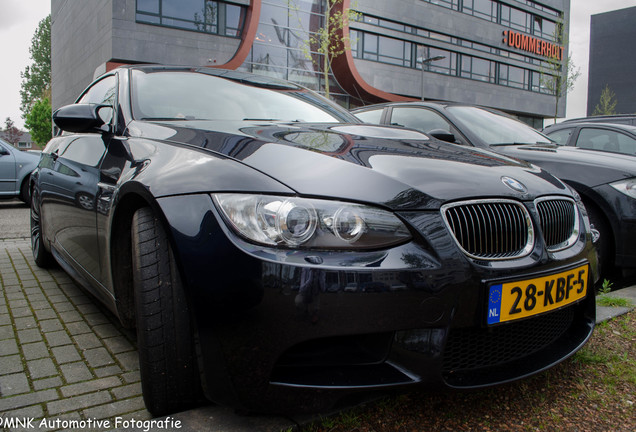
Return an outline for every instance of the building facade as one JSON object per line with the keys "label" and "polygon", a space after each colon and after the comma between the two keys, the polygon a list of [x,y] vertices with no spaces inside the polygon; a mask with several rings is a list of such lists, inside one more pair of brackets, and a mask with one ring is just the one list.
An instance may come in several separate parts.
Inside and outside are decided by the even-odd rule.
{"label": "building facade", "polygon": [[0,131],[0,138],[4,140],[8,143],[19,149],[24,151],[38,148],[36,144],[33,141],[29,132],[22,131],[16,129],[16,132],[12,133],[6,131]]}
{"label": "building facade", "polygon": [[[350,43],[350,48],[334,60],[330,72],[330,97],[347,107],[384,101],[428,99],[479,104],[512,113],[531,124],[540,126],[543,118],[554,116],[555,96],[544,80],[558,72],[563,54],[569,52],[556,35],[561,25],[567,35],[570,8],[568,0],[356,0],[342,0],[335,6],[339,11],[355,10],[355,16],[340,32]],[[72,102],[94,77],[121,64],[136,63],[188,64],[237,69],[288,79],[318,91],[324,90],[321,58],[311,37],[323,25],[327,0],[90,0],[79,2],[52,0],[52,101],[54,109]],[[559,117],[565,115],[565,97],[558,100]]]}
{"label": "building facade", "polygon": [[616,113],[629,114],[636,114],[636,80],[633,75],[636,68],[636,6],[624,9],[608,12],[591,16],[590,39],[590,52],[587,109],[587,115],[590,116],[599,102],[602,90],[607,86],[616,96]]}

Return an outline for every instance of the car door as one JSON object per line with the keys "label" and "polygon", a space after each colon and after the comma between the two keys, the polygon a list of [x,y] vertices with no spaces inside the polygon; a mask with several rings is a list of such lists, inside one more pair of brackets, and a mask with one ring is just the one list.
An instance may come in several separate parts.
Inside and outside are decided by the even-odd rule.
{"label": "car door", "polygon": [[[49,235],[53,237],[55,247],[65,260],[70,265],[83,277],[92,283],[101,280],[100,254],[97,240],[96,217],[96,202],[99,178],[99,168],[111,138],[111,133],[96,129],[90,132],[66,134],[68,139],[51,153],[52,165],[42,176],[46,178],[46,183],[42,182],[42,212],[51,223]],[[92,85],[76,103],[103,105],[107,107],[99,112],[105,122],[105,129],[112,130],[114,108],[116,103],[117,81],[116,75],[109,75]]]}
{"label": "car door", "polygon": [[9,144],[2,141],[0,143],[0,195],[9,195],[14,193],[16,189],[15,179],[16,175],[15,158]]}

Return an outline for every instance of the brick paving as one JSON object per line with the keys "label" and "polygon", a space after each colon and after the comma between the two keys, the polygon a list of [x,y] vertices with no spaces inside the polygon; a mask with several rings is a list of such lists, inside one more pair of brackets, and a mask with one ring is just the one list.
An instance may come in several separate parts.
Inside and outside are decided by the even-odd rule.
{"label": "brick paving", "polygon": [[[0,240],[0,418],[32,418],[36,427],[42,419],[81,420],[110,420],[113,426],[116,417],[124,419],[147,420],[153,417],[145,408],[142,397],[137,355],[133,333],[123,328],[110,312],[98,306],[99,302],[74,284],[62,270],[56,267],[44,270],[34,264],[28,239]],[[55,426],[51,428],[34,428],[38,430],[56,430]],[[10,427],[2,430],[24,430]]]}

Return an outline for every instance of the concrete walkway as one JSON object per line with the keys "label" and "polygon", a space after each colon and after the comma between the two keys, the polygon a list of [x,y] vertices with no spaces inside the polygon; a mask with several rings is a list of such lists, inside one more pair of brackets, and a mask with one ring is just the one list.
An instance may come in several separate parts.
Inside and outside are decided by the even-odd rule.
{"label": "concrete walkway", "polygon": [[[60,268],[42,270],[34,264],[28,239],[0,240],[0,391],[0,419],[34,419],[32,430],[84,430],[159,431],[171,430],[192,431],[280,431],[293,427],[297,421],[279,417],[237,416],[232,410],[216,406],[209,406],[155,420],[155,424],[148,423],[153,418],[145,408],[142,396],[134,334],[121,327],[114,316],[72,282]],[[627,312],[631,308],[613,308],[597,307],[598,320],[602,321]],[[630,299],[636,306],[636,286],[609,294]],[[0,424],[1,430],[30,430],[22,425],[10,425]]]}

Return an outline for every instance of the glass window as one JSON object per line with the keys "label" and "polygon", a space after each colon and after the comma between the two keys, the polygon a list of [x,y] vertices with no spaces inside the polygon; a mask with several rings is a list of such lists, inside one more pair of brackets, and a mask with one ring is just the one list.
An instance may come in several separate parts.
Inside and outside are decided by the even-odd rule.
{"label": "glass window", "polygon": [[526,143],[529,144],[549,142],[547,138],[543,135],[529,126],[514,119],[485,110],[480,108],[467,106],[451,106],[446,109],[457,118],[461,124],[460,128],[463,130],[469,130],[485,143],[489,145],[504,144]]}
{"label": "glass window", "polygon": [[72,141],[60,155],[60,157],[66,159],[85,165],[94,167],[98,165],[106,149],[104,142],[99,136],[95,136],[91,137],[85,137]]}
{"label": "glass window", "polygon": [[528,89],[529,87],[529,71],[525,69],[503,64],[500,64],[499,81],[500,84],[515,88]]}
{"label": "glass window", "polygon": [[[115,75],[110,75],[93,84],[80,98],[77,103],[90,104],[106,105],[114,108],[116,104],[117,90],[117,80]],[[105,124],[110,124],[113,119],[113,109],[107,108],[99,109],[99,114]]]}
{"label": "glass window", "polygon": [[[438,60],[426,62],[424,65],[424,71],[433,72],[448,75],[457,75],[457,54],[449,51],[431,47],[422,46],[420,51],[423,58],[428,59],[436,57],[444,57]],[[417,68],[421,69],[422,65],[421,60],[417,62]]]}
{"label": "glass window", "polygon": [[137,0],[137,11],[140,12],[146,12],[155,14],[159,14],[159,1],[161,0]]}
{"label": "glass window", "polygon": [[391,125],[407,127],[427,133],[435,129],[440,129],[450,131],[451,129],[449,122],[444,119],[439,113],[424,108],[396,107],[392,109],[391,120]]}
{"label": "glass window", "polygon": [[577,139],[576,146],[581,148],[634,155],[636,152],[636,140],[629,136],[612,130],[593,128],[582,128]]}
{"label": "glass window", "polygon": [[378,61],[378,41],[379,39],[377,35],[372,34],[368,33],[363,33],[363,59]]}
{"label": "glass window", "polygon": [[357,117],[365,123],[380,124],[381,119],[383,111],[383,109],[376,109],[370,110],[355,113],[356,118]]}
{"label": "glass window", "polygon": [[373,17],[369,16],[365,16],[364,18],[364,22],[368,24],[375,25],[379,25],[379,21],[378,18]]}
{"label": "glass window", "polygon": [[110,75],[93,84],[78,100],[78,103],[88,104],[87,103],[110,105],[114,107],[117,87],[117,81],[115,75]]}
{"label": "glass window", "polygon": [[[250,85],[213,75],[218,71],[184,72],[178,71],[157,73],[134,70],[132,86],[133,116],[137,119],[151,120],[156,119],[180,121],[196,120],[229,121],[240,121],[250,119],[283,121],[338,122],[344,119],[350,120],[350,116],[317,98],[314,93],[296,87],[284,82],[279,83],[282,91]],[[245,75],[237,75],[237,79],[244,79]]]}
{"label": "glass window", "polygon": [[490,0],[463,0],[462,12],[484,19],[495,22],[497,21],[497,2]]}
{"label": "glass window", "polygon": [[359,52],[358,48],[360,40],[361,34],[361,33],[355,30],[350,30],[350,37],[349,35],[351,50],[352,56],[355,58],[359,58]]}
{"label": "glass window", "polygon": [[636,138],[621,133],[617,133],[616,135],[618,147],[618,152],[623,154],[636,155]]}
{"label": "glass window", "polygon": [[396,39],[379,36],[378,42],[379,40],[378,55],[378,61],[403,66],[410,66],[410,59],[411,43]]}
{"label": "glass window", "polygon": [[552,40],[556,40],[556,23],[552,21],[544,19],[538,16],[534,16],[533,21],[533,35],[546,39]]}
{"label": "glass window", "polygon": [[170,0],[137,0],[136,21],[143,23],[154,24],[182,29],[235,37],[239,37],[244,23],[245,7],[214,0],[182,0],[178,1]]}
{"label": "glass window", "polygon": [[238,37],[243,26],[244,16],[244,8],[236,5],[226,4],[226,10],[225,35],[230,36]]}
{"label": "glass window", "polygon": [[437,5],[451,9],[458,10],[458,6],[459,0],[422,0],[429,3]]}
{"label": "glass window", "polygon": [[561,145],[567,145],[569,139],[572,134],[573,130],[573,128],[568,128],[566,129],[561,129],[554,132],[548,133],[547,132],[547,136],[558,144]]}
{"label": "glass window", "polygon": [[379,20],[379,21],[378,25],[382,27],[383,27],[400,31],[404,32],[405,28],[404,24],[398,23],[392,21],[384,20]]}
{"label": "glass window", "polygon": [[547,39],[551,40],[556,41],[556,23],[548,20],[543,19],[542,32],[542,36]]}
{"label": "glass window", "polygon": [[525,32],[530,34],[531,27],[531,15],[525,12],[518,9],[501,4],[501,24],[517,30]]}
{"label": "glass window", "polygon": [[495,63],[484,59],[463,55],[462,57],[461,77],[488,82],[494,82],[494,77]]}

